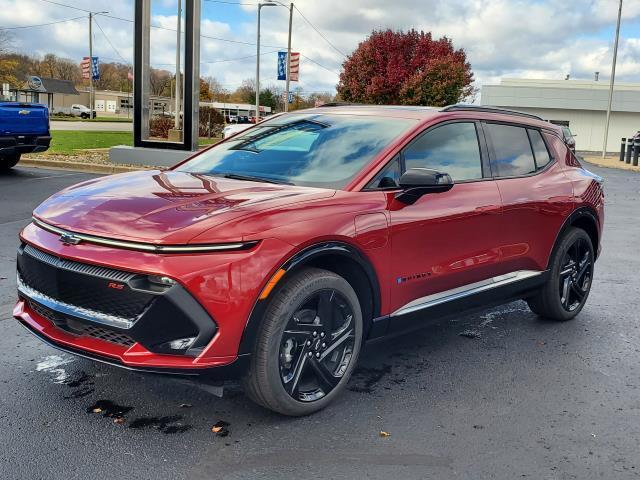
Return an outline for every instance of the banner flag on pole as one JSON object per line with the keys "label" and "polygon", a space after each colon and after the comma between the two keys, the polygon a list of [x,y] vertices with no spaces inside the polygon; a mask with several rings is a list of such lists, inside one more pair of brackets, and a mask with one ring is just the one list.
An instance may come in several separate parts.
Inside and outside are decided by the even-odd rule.
{"label": "banner flag on pole", "polygon": [[290,73],[291,75],[290,80],[295,82],[299,81],[300,59],[300,53],[293,52],[291,53],[290,68]]}
{"label": "banner flag on pole", "polygon": [[[277,80],[286,80],[287,68],[287,56],[288,56],[286,51],[279,51],[278,54],[278,73]],[[291,76],[290,81],[299,81],[300,53],[291,52],[291,61],[290,68]]]}
{"label": "banner flag on pole", "polygon": [[278,53],[278,74],[277,79],[280,80],[286,80],[286,66],[287,52],[285,51],[281,51],[279,52]]}
{"label": "banner flag on pole", "polygon": [[81,63],[82,74],[82,78],[87,79],[91,78],[94,80],[99,80],[100,78],[99,60],[98,57],[93,57],[91,61],[90,61],[89,57],[84,57]]}

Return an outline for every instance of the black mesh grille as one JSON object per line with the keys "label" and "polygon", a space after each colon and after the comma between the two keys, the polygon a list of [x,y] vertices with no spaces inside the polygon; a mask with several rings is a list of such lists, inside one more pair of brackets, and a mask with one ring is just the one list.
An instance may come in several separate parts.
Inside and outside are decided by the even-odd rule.
{"label": "black mesh grille", "polygon": [[87,324],[81,322],[77,320],[54,311],[33,301],[29,301],[29,306],[39,315],[50,321],[58,328],[79,336],[88,336],[126,347],[131,347],[136,343],[132,338],[127,335],[110,329]]}
{"label": "black mesh grille", "polygon": [[33,289],[51,298],[68,304],[119,317],[133,320],[139,317],[154,298],[153,294],[130,289],[126,282],[136,276],[131,273],[62,259],[26,245],[18,260],[18,271],[24,283]]}

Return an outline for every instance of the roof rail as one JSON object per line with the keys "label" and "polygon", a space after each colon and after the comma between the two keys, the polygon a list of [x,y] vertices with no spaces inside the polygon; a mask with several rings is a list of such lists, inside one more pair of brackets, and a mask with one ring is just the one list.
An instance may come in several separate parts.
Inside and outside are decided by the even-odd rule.
{"label": "roof rail", "polygon": [[362,106],[362,104],[353,103],[347,102],[329,102],[319,106],[318,108],[327,107],[331,107],[350,106]]}
{"label": "roof rail", "polygon": [[538,120],[545,121],[544,119],[536,115],[509,109],[499,107],[468,104],[456,104],[442,108],[441,112],[464,111],[471,111],[503,114],[526,117]]}

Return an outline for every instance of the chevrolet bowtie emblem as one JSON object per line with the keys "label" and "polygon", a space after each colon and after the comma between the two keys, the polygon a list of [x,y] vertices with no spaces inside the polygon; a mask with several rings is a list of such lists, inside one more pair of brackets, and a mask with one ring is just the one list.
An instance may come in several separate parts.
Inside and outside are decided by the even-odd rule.
{"label": "chevrolet bowtie emblem", "polygon": [[65,244],[70,245],[77,245],[81,242],[80,238],[71,234],[65,234],[67,233],[60,235],[59,241],[60,241]]}
{"label": "chevrolet bowtie emblem", "polygon": [[21,115],[26,115],[30,114],[30,111],[28,110],[20,110],[18,113]]}

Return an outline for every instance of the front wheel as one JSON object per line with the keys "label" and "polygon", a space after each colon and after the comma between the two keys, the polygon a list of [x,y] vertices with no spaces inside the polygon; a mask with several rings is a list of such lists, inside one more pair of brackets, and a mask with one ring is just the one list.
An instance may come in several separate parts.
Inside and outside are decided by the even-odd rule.
{"label": "front wheel", "polygon": [[292,275],[274,296],[260,325],[249,371],[243,382],[247,393],[256,403],[284,415],[297,416],[308,415],[323,408],[336,397],[348,381],[355,366],[362,342],[363,324],[361,309],[356,293],[345,279],[329,271],[313,268],[308,268]]}
{"label": "front wheel", "polygon": [[0,156],[0,171],[7,171],[14,167],[20,160],[20,154],[12,154],[14,155]]}
{"label": "front wheel", "polygon": [[550,278],[537,294],[526,301],[533,312],[543,317],[559,321],[565,321],[574,318],[584,307],[590,291],[594,270],[594,249],[590,238],[584,230],[576,228],[570,228],[564,235],[554,252],[550,264]]}

